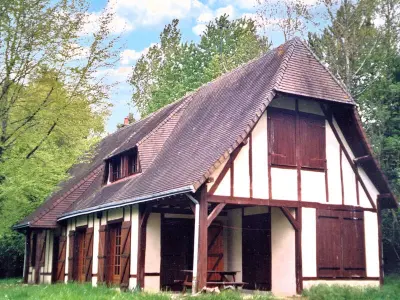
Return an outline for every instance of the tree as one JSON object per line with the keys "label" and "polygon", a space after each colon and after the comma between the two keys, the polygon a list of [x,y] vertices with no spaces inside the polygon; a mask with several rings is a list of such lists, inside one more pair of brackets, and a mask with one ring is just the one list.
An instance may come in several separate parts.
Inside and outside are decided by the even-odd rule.
{"label": "tree", "polygon": [[142,116],[146,115],[178,99],[190,91],[194,90],[203,84],[212,80],[222,74],[266,52],[270,46],[265,37],[260,37],[257,33],[257,28],[253,20],[242,18],[231,22],[226,14],[208,24],[198,44],[191,42],[182,43],[180,31],[178,27],[179,21],[175,20],[166,26],[160,36],[160,42],[149,49],[148,53],[140,58],[133,68],[133,74],[129,81],[134,91],[132,99]]}

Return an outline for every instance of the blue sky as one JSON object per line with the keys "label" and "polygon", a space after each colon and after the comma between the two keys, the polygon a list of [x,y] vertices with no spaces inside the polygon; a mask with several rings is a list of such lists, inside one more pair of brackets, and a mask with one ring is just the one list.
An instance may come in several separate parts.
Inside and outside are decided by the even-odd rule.
{"label": "blue sky", "polygon": [[[110,27],[114,35],[121,35],[121,42],[119,46],[122,47],[120,55],[120,62],[112,69],[108,70],[108,76],[111,81],[119,81],[118,85],[111,91],[109,100],[114,105],[106,124],[106,132],[115,132],[117,123],[122,123],[125,116],[132,112],[139,118],[138,114],[131,101],[132,90],[126,81],[136,61],[152,43],[157,43],[160,33],[165,25],[175,18],[180,19],[180,27],[184,40],[198,41],[205,24],[216,17],[225,13],[229,14],[231,18],[238,18],[244,16],[255,17],[257,1],[253,0],[137,0],[92,0],[89,19],[95,20],[104,8],[111,9],[116,15]],[[283,42],[283,35],[277,32],[271,32],[267,35],[272,41],[275,46]],[[315,0],[303,0],[307,2]],[[90,32],[90,23],[88,30]]]}

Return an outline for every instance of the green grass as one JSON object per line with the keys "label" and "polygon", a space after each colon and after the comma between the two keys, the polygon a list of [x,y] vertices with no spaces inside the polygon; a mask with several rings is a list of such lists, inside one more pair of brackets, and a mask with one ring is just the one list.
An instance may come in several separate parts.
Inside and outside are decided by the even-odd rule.
{"label": "green grass", "polygon": [[390,277],[385,278],[385,282],[384,286],[380,288],[366,287],[365,288],[359,287],[359,288],[344,286],[335,286],[331,287],[327,285],[320,285],[313,287],[309,290],[305,290],[302,295],[309,300],[369,300],[396,299],[400,299],[400,277],[388,276]]}
{"label": "green grass", "polygon": [[[157,300],[164,300],[171,299],[178,300],[182,299],[203,300],[234,300],[249,299],[260,300],[275,299],[272,295],[263,293],[251,296],[231,291],[225,291],[218,294],[206,294],[194,297],[179,294],[161,293],[156,294],[132,292],[121,292],[114,289],[103,286],[94,288],[89,284],[78,284],[32,285],[28,285],[22,284],[20,279],[4,279],[0,281],[0,299],[20,300],[30,299],[51,300],[55,299],[66,300],[82,300],[103,299],[122,300],[129,299],[148,300],[152,299]],[[336,286],[330,287],[326,285],[320,285],[304,291],[302,299],[313,300],[363,300],[400,299],[400,277],[389,277],[385,279],[385,285],[381,288],[374,288],[370,287],[360,288],[353,288],[345,286]]]}

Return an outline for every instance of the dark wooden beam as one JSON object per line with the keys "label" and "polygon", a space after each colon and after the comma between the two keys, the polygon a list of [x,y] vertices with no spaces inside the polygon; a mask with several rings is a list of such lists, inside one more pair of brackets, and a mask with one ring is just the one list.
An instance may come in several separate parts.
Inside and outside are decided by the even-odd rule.
{"label": "dark wooden beam", "polygon": [[297,207],[315,208],[337,210],[365,211],[377,212],[375,208],[365,208],[357,206],[345,205],[339,205],[322,203],[307,201],[298,201],[286,200],[274,199],[270,200],[268,199],[252,198],[234,197],[226,196],[208,195],[207,201],[210,203],[224,203],[228,205],[233,206],[232,205],[240,207],[247,206],[263,206],[278,207],[299,208]]}
{"label": "dark wooden beam", "polygon": [[200,291],[204,287],[206,287],[207,277],[207,273],[208,243],[208,227],[207,222],[208,212],[207,189],[206,185],[202,185],[200,192],[200,198],[199,203],[200,207],[199,212],[199,238],[198,249],[197,272],[196,278],[197,282],[197,291],[196,292]]}
{"label": "dark wooden beam", "polygon": [[296,275],[296,290],[297,294],[301,294],[303,290],[302,259],[302,244],[301,240],[302,232],[302,208],[300,207],[296,209],[296,221],[299,227],[295,232],[295,253]]}
{"label": "dark wooden beam", "polygon": [[152,207],[148,204],[142,203],[144,204],[139,204],[139,217],[138,240],[138,244],[137,267],[137,277],[138,285],[142,290],[144,287],[145,262],[146,239],[146,231],[147,223]]}
{"label": "dark wooden beam", "polygon": [[296,219],[292,215],[287,207],[280,207],[280,209],[282,212],[286,217],[291,224],[294,230],[297,231],[300,229],[300,225]]}
{"label": "dark wooden beam", "polygon": [[384,193],[386,194],[380,194],[377,196],[378,200],[385,199],[391,199],[392,197],[393,196],[389,193]]}
{"label": "dark wooden beam", "polygon": [[367,155],[359,157],[353,159],[354,164],[359,165],[360,165],[365,162],[370,161],[373,159],[371,155]]}
{"label": "dark wooden beam", "polygon": [[217,216],[218,216],[223,209],[226,205],[225,203],[220,203],[216,206],[215,206],[211,213],[208,215],[207,220],[207,227],[209,227]]}

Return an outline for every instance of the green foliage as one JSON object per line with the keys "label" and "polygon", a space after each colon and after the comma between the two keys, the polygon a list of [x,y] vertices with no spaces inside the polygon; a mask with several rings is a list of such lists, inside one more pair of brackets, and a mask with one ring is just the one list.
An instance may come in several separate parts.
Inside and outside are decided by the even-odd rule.
{"label": "green foliage", "polygon": [[142,117],[178,99],[187,93],[212,80],[224,73],[260,55],[268,50],[269,46],[266,37],[260,37],[257,33],[257,28],[253,21],[245,18],[230,21],[227,15],[223,15],[208,24],[198,44],[191,42],[182,43],[181,33],[178,27],[179,21],[175,19],[171,24],[166,25],[160,36],[159,43],[150,47],[149,51],[139,59],[133,69],[133,73],[130,82],[134,90],[132,101],[137,107]]}
{"label": "green foliage", "polygon": [[24,248],[25,240],[24,236],[15,232],[13,232],[0,236],[0,273],[0,277],[10,277],[21,276],[22,272],[24,257]]}
{"label": "green foliage", "polygon": [[363,299],[368,300],[396,299],[400,293],[400,281],[398,277],[388,277],[385,279],[385,283],[382,288],[364,287],[335,286],[321,285],[315,286],[310,289],[303,292],[303,296],[310,300],[359,300]]}

